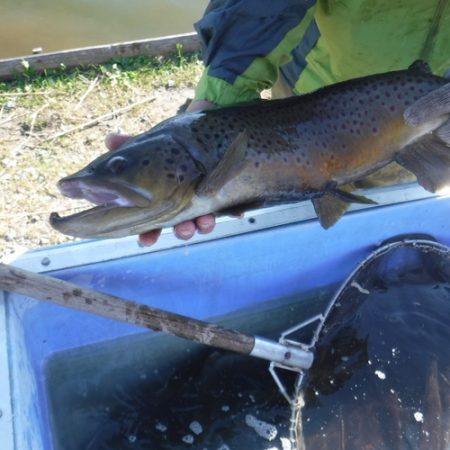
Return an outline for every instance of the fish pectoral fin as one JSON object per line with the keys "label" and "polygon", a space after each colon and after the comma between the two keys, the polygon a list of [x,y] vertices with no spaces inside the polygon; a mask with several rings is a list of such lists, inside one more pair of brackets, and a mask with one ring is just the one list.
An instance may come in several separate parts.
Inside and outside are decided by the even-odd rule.
{"label": "fish pectoral fin", "polygon": [[435,135],[446,144],[450,146],[450,120],[448,120],[435,131]]}
{"label": "fish pectoral fin", "polygon": [[444,115],[450,114],[450,83],[448,83],[434,90],[418,99],[411,105],[406,108],[403,115],[405,123],[409,126],[414,127]]}
{"label": "fish pectoral fin", "polygon": [[265,201],[256,200],[249,202],[240,204],[223,209],[218,212],[218,214],[223,215],[235,216],[239,217],[243,215],[246,211],[258,209],[266,206]]}
{"label": "fish pectoral fin", "polygon": [[324,194],[311,200],[313,205],[319,221],[321,225],[324,229],[328,229],[338,221],[347,210],[349,206],[348,202],[341,199],[330,192],[325,192]]}
{"label": "fish pectoral fin", "polygon": [[446,145],[437,135],[429,134],[418,141],[406,147],[401,153],[396,156],[396,161],[402,166],[413,173],[417,178],[418,183],[428,191],[434,193],[450,186],[450,146]]}
{"label": "fish pectoral fin", "polygon": [[230,145],[217,165],[210,174],[205,177],[196,188],[196,194],[200,196],[210,196],[216,194],[229,181],[237,176],[242,170],[248,144],[248,135],[246,129],[245,131],[240,132]]}

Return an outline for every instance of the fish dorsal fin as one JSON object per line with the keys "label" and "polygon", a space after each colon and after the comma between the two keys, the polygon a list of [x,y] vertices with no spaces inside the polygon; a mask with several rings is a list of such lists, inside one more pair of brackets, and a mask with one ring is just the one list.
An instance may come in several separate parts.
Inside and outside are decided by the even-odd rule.
{"label": "fish dorsal fin", "polygon": [[376,202],[364,196],[354,194],[349,191],[354,187],[352,185],[344,186],[341,189],[331,188],[325,192],[322,196],[311,199],[320,223],[323,228],[327,229],[336,223],[348,209],[350,203],[369,204],[376,204]]}
{"label": "fish dorsal fin", "polygon": [[425,136],[418,141],[408,146],[396,157],[396,161],[402,166],[413,173],[417,177],[418,183],[430,192],[434,193],[450,186],[450,147],[440,140],[437,136],[431,134]]}
{"label": "fish dorsal fin", "polygon": [[248,144],[248,135],[246,129],[237,135],[225,152],[222,158],[210,174],[205,177],[196,189],[196,193],[200,196],[213,195],[220,191],[221,188],[229,181],[237,176],[242,170]]}
{"label": "fish dorsal fin", "polygon": [[430,67],[428,63],[423,60],[415,60],[408,68],[409,71],[412,71],[425,74],[431,74],[432,72]]}

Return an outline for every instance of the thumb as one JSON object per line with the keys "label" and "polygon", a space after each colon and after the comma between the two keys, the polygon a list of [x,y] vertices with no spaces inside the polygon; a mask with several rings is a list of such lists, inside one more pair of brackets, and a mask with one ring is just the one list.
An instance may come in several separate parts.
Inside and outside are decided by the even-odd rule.
{"label": "thumb", "polygon": [[115,133],[110,133],[106,135],[105,140],[105,146],[106,146],[108,150],[112,151],[116,150],[120,147],[132,137],[130,135]]}

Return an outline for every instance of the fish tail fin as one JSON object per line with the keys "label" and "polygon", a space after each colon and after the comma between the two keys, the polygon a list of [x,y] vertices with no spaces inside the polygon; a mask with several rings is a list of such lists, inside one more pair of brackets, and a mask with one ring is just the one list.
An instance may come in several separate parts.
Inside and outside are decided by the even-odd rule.
{"label": "fish tail fin", "polygon": [[418,141],[406,147],[401,153],[396,156],[396,161],[402,166],[413,173],[417,178],[418,183],[428,191],[434,193],[450,187],[450,146],[447,144],[435,134],[429,134]]}

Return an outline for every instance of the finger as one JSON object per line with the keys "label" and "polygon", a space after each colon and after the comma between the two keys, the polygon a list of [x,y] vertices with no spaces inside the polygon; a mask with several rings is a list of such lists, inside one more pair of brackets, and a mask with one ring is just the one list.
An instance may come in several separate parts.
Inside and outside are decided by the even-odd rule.
{"label": "finger", "polygon": [[404,119],[407,124],[414,127],[428,121],[450,113],[450,83],[449,83],[431,92],[420,98],[405,110],[404,115]]}
{"label": "finger", "polygon": [[157,230],[152,230],[148,232],[140,234],[139,237],[138,241],[141,246],[150,246],[156,243],[160,235],[162,230],[160,229],[155,229]]}
{"label": "finger", "polygon": [[192,221],[187,221],[179,224],[174,227],[174,233],[176,237],[183,240],[187,240],[191,238],[195,233],[196,229],[196,224]]}
{"label": "finger", "polygon": [[110,133],[106,135],[105,140],[105,145],[108,149],[112,151],[117,149],[118,148],[131,138],[131,136],[124,134],[112,133]]}
{"label": "finger", "polygon": [[186,112],[202,111],[203,110],[212,109],[216,107],[217,106],[213,103],[207,100],[193,100],[186,109]]}
{"label": "finger", "polygon": [[213,230],[215,226],[215,216],[211,214],[209,214],[196,218],[195,223],[199,233],[203,234],[207,234],[213,231]]}

